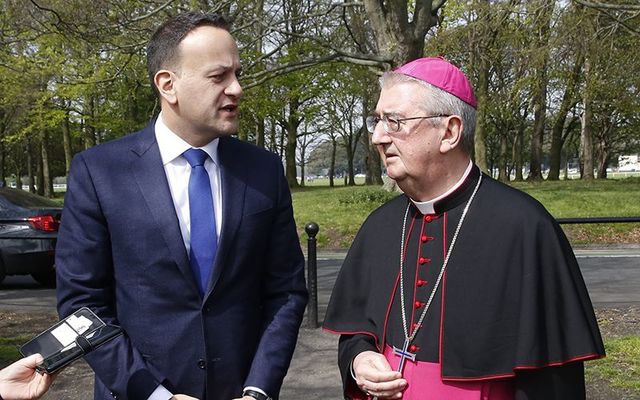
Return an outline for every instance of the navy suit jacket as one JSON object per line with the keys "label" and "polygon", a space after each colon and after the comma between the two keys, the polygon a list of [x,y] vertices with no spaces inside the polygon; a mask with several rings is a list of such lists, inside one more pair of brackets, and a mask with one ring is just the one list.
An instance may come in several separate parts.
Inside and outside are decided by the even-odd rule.
{"label": "navy suit jacket", "polygon": [[280,159],[273,154],[231,137],[221,138],[218,147],[223,201],[223,221],[213,275],[204,297],[200,296],[192,273],[155,137],[153,123],[141,131],[80,153],[73,159],[56,251],[59,315],[64,317],[83,306],[89,307],[108,323],[121,325],[126,333],[89,354],[86,358],[96,374],[95,399],[146,399],[160,383],[171,391],[209,400],[239,398],[244,386],[258,386],[276,399],[292,356],[307,297],[304,276],[304,262],[293,218],[291,198]]}

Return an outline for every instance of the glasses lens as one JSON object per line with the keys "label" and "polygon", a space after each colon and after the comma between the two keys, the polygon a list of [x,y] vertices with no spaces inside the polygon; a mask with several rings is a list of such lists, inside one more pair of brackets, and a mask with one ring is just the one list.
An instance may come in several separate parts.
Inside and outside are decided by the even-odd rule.
{"label": "glasses lens", "polygon": [[400,121],[396,119],[386,116],[385,116],[383,121],[385,125],[385,130],[390,133],[394,133],[399,131],[400,129]]}
{"label": "glasses lens", "polygon": [[368,116],[366,119],[366,123],[367,129],[369,133],[374,133],[376,127],[380,119],[374,116]]}

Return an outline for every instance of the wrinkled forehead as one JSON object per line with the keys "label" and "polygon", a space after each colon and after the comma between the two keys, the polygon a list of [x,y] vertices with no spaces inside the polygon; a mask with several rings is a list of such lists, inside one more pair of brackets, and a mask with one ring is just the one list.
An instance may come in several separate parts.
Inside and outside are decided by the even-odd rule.
{"label": "wrinkled forehead", "polygon": [[376,108],[376,112],[381,115],[403,115],[413,110],[425,110],[427,97],[426,88],[418,82],[406,80],[404,81],[386,81],[382,86],[378,102]]}

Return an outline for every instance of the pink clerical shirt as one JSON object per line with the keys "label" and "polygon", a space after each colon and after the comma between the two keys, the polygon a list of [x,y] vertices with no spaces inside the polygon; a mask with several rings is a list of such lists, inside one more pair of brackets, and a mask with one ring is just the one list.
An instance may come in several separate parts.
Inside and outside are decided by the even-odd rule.
{"label": "pink clerical shirt", "polygon": [[[406,360],[402,376],[408,381],[408,387],[403,393],[402,400],[442,400],[446,399],[465,400],[514,400],[514,395],[512,379],[495,379],[475,381],[442,381],[441,376],[441,367],[439,363],[421,362],[414,362]],[[386,345],[384,354],[393,369],[397,369],[400,356],[393,354],[393,349]]]}
{"label": "pink clerical shirt", "polygon": [[[514,400],[514,390],[512,380],[507,378],[473,381],[442,381],[441,376],[441,367],[439,363],[421,362],[414,362],[406,360],[402,376],[408,381],[408,387],[403,393],[402,400]],[[396,371],[400,357],[394,354],[392,348],[386,346],[384,354],[392,368]],[[350,393],[354,400],[372,399],[363,392],[358,393]]]}

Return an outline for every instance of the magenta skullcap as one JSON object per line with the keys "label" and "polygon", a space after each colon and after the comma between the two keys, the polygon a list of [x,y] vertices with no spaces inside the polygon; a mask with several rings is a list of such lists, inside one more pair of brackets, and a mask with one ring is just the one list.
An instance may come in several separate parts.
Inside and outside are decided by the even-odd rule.
{"label": "magenta skullcap", "polygon": [[395,69],[394,72],[410,76],[428,83],[441,89],[457,97],[476,109],[477,103],[471,84],[462,71],[442,57],[429,57],[414,60]]}

